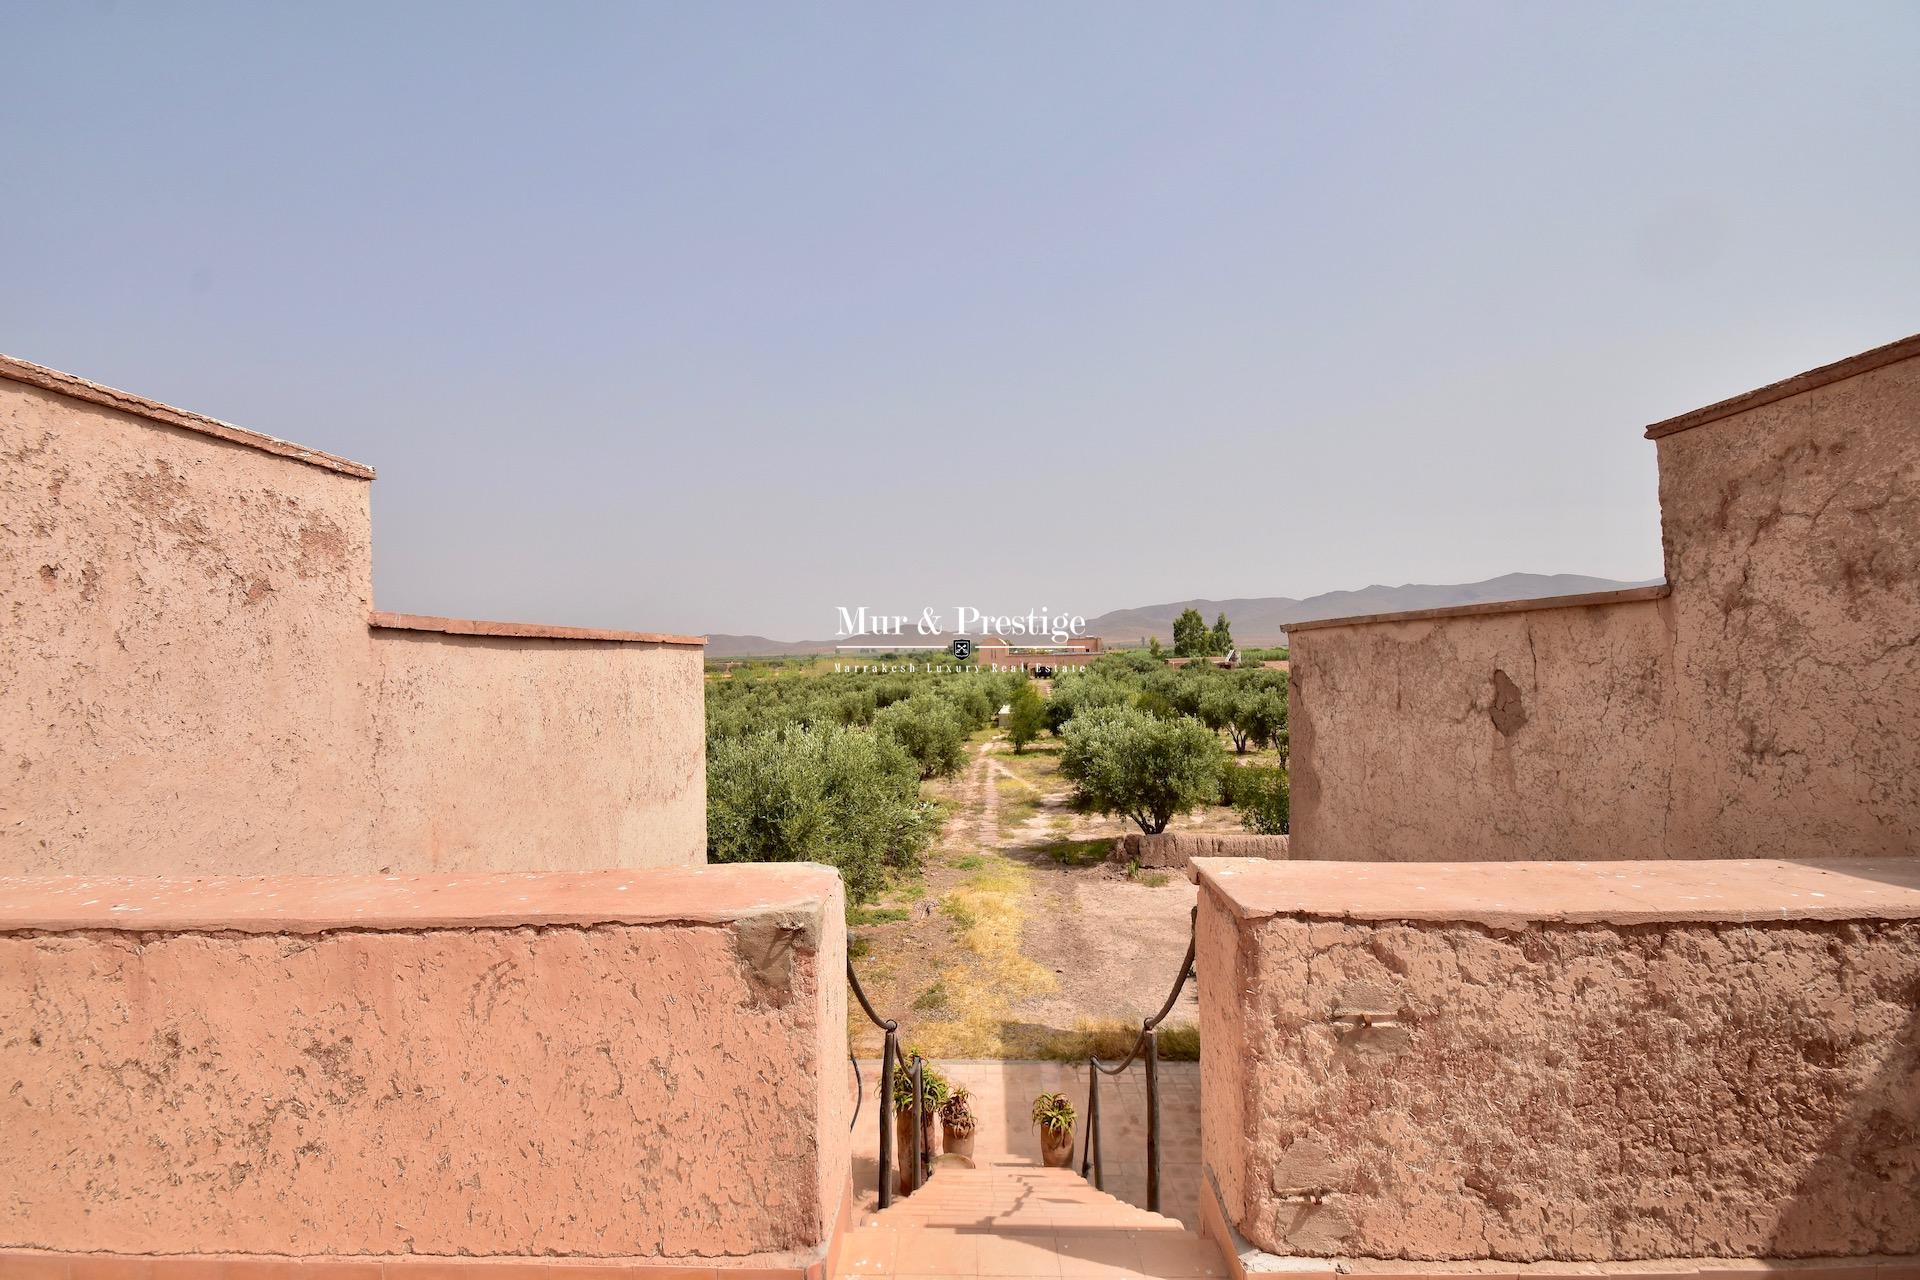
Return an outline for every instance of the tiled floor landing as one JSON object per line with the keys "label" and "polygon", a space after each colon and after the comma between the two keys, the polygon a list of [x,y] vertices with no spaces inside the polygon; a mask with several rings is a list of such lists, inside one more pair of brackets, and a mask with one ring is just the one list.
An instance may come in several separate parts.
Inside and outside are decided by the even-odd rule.
{"label": "tiled floor landing", "polygon": [[1218,1252],[1175,1220],[1137,1208],[1097,1190],[1071,1170],[1046,1169],[1011,1156],[983,1160],[975,1169],[944,1161],[924,1188],[881,1212],[864,1215],[842,1243],[836,1276],[963,1277],[1221,1277],[1227,1272]]}

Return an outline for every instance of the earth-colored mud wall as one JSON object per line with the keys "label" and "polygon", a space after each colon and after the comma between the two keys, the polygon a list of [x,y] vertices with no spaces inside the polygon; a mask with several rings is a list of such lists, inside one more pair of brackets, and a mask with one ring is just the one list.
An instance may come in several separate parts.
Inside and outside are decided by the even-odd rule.
{"label": "earth-colored mud wall", "polygon": [[1197,857],[1246,857],[1284,859],[1290,857],[1290,841],[1287,835],[1193,833],[1169,831],[1153,835],[1130,832],[1116,839],[1108,860],[1119,865],[1131,864],[1143,868],[1185,869]]}
{"label": "earth-colored mud wall", "polygon": [[[1920,1255],[1920,922],[1913,892],[1904,918],[1728,920],[1610,923],[1350,919],[1331,911],[1252,909],[1218,868],[1277,865],[1201,862],[1200,950],[1205,1158],[1225,1212],[1243,1237],[1270,1254],[1361,1259],[1612,1262],[1656,1259]],[[1486,868],[1485,901],[1502,898],[1501,867]]]}
{"label": "earth-colored mud wall", "polygon": [[1667,598],[1552,607],[1537,603],[1303,624],[1292,630],[1293,856],[1336,859],[1868,856],[1920,854],[1920,337],[1852,358],[1647,429],[1658,446]]}
{"label": "earth-colored mud wall", "polygon": [[702,653],[696,646],[472,636],[378,627],[373,634],[378,694],[374,709],[373,848],[405,867],[450,870],[510,865],[544,869],[677,865],[705,859],[705,789]]}
{"label": "earth-colored mud wall", "polygon": [[368,470],[352,464],[0,356],[0,601],[7,625],[0,635],[0,874],[320,874],[467,869],[557,869],[699,863],[705,848],[701,649],[697,639],[424,619],[373,627]]}
{"label": "earth-colored mud wall", "polygon": [[367,614],[372,602],[367,479],[0,377],[0,590],[4,590],[5,632],[0,641],[0,814],[0,872],[289,869],[332,870],[366,859],[370,719]]}
{"label": "earth-colored mud wall", "polygon": [[1920,358],[1909,359],[1658,438],[1664,545],[1675,621],[1675,763],[1669,846],[1685,856],[1920,853]]}
{"label": "earth-colored mud wall", "polygon": [[1637,591],[1626,600],[1292,631],[1291,697],[1292,856],[1339,860],[1449,860],[1660,856],[1670,771],[1671,624],[1668,601]]}
{"label": "earth-colored mud wall", "polygon": [[8,1249],[157,1256],[612,1258],[791,1268],[821,1259],[845,1187],[848,1137],[843,905],[835,872],[803,865],[468,877],[271,879],[249,882],[11,881],[0,931],[0,1222],[0,1271]]}

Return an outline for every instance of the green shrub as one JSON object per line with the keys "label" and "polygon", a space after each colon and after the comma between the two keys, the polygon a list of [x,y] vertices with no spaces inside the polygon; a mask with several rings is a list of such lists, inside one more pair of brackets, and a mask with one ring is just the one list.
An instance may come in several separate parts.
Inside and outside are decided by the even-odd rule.
{"label": "green shrub", "polygon": [[918,797],[919,768],[894,742],[863,731],[827,725],[765,730],[710,743],[708,762],[708,858],[714,862],[821,862],[841,869],[850,902],[866,902],[883,887],[889,871],[914,867],[934,831],[930,810]]}
{"label": "green shrub", "polygon": [[1127,816],[1146,834],[1161,833],[1175,815],[1208,804],[1220,793],[1221,752],[1217,740],[1204,726],[1190,719],[1158,720],[1130,707],[1098,707],[1075,716],[1066,726],[1060,772],[1075,785],[1076,801],[1085,809]]}
{"label": "green shrub", "polygon": [[964,710],[952,700],[929,693],[922,693],[889,705],[875,715],[874,724],[876,732],[891,739],[917,762],[921,779],[950,776],[958,772],[965,762],[967,738],[970,732]]}
{"label": "green shrub", "polygon": [[1046,723],[1049,730],[1057,735],[1063,733],[1065,725],[1076,715],[1098,707],[1129,705],[1133,700],[1134,690],[1130,683],[1101,674],[1086,673],[1062,677],[1056,680],[1046,704]]}
{"label": "green shrub", "polygon": [[1114,650],[1102,654],[1090,664],[1089,671],[1125,679],[1165,669],[1164,659],[1148,651],[1136,650]]}
{"label": "green shrub", "polygon": [[1037,738],[1046,725],[1046,704],[1030,681],[1021,680],[1010,694],[1008,734],[1016,754],[1023,752],[1026,746]]}
{"label": "green shrub", "polygon": [[1255,687],[1244,692],[1237,703],[1232,727],[1237,750],[1244,751],[1248,741],[1257,746],[1273,745],[1287,727],[1288,706],[1284,692]]}
{"label": "green shrub", "polygon": [[1134,707],[1157,719],[1170,719],[1182,714],[1169,698],[1157,689],[1147,688],[1135,696]]}
{"label": "green shrub", "polygon": [[1246,767],[1228,770],[1238,776],[1233,783],[1234,796],[1231,802],[1246,829],[1257,834],[1288,834],[1290,827],[1290,787],[1287,771],[1279,768]]}

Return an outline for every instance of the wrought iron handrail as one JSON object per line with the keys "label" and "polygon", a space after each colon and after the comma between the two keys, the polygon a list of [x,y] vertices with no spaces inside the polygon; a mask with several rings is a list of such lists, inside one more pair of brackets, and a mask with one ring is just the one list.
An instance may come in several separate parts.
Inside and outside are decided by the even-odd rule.
{"label": "wrought iron handrail", "polygon": [[1087,1110],[1087,1122],[1080,1173],[1102,1190],[1101,1147],[1099,1136],[1099,1102],[1098,1081],[1101,1075],[1115,1076],[1144,1056],[1147,1098],[1147,1210],[1158,1213],[1160,1206],[1160,1138],[1158,1076],[1158,1026],[1171,1012],[1195,967],[1197,905],[1190,915],[1189,942],[1179,974],[1163,1005],[1155,1014],[1143,1020],[1141,1031],[1128,1055],[1112,1067],[1102,1063],[1098,1056],[1089,1056],[1089,1088]]}
{"label": "wrought iron handrail", "polygon": [[[894,1134],[892,1080],[900,1055],[897,1020],[881,1018],[862,988],[849,956],[846,967],[849,985],[863,1014],[884,1034],[881,1077],[878,1090],[879,1124],[877,1191],[879,1209],[890,1206],[893,1198],[892,1170]],[[924,1149],[926,1110],[924,1062],[917,1052],[911,1056],[913,1115],[910,1143],[912,1178],[902,1177],[903,1191],[911,1192],[924,1183],[930,1168],[930,1153]],[[856,1125],[864,1099],[864,1085],[859,1072],[857,1056],[850,1052],[857,1088],[855,1113],[849,1129]]]}

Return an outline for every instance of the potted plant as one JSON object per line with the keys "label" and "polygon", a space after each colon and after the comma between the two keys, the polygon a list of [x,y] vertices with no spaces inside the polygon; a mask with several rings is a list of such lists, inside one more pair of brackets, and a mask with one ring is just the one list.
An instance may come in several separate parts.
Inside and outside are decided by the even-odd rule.
{"label": "potted plant", "polygon": [[970,1093],[965,1087],[955,1088],[939,1108],[942,1132],[942,1150],[944,1154],[960,1156],[970,1159],[973,1153],[976,1120],[970,1106]]}
{"label": "potted plant", "polygon": [[911,1062],[913,1055],[909,1052],[896,1064],[892,1081],[892,1097],[896,1120],[896,1161],[899,1171],[899,1187],[902,1194],[909,1194],[920,1186],[934,1154],[935,1115],[952,1094],[946,1078],[922,1059],[922,1077],[925,1097],[921,1138],[922,1166],[918,1169],[911,1168],[914,1092]]}
{"label": "potted plant", "polygon": [[1041,1093],[1033,1104],[1032,1117],[1040,1132],[1043,1163],[1048,1168],[1068,1168],[1071,1163],[1074,1141],[1073,1132],[1077,1114],[1063,1093]]}

